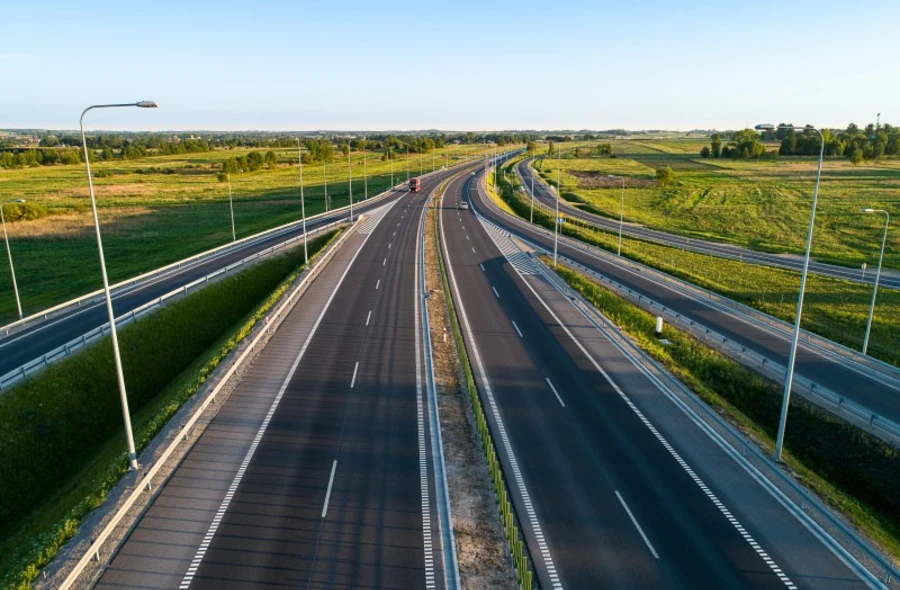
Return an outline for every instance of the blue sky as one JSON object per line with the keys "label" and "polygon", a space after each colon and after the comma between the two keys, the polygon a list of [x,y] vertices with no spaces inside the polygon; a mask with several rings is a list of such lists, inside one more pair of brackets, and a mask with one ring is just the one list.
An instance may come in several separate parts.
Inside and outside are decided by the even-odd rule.
{"label": "blue sky", "polygon": [[158,111],[124,109],[91,114],[92,129],[378,129],[733,128],[764,121],[835,126],[872,122],[879,111],[883,121],[900,124],[900,76],[896,75],[900,50],[900,1],[758,0],[751,2],[676,0],[520,2],[421,1],[237,2],[228,1],[48,2],[5,2],[0,20],[0,127],[76,128],[80,111],[88,104],[152,99],[161,105]]}

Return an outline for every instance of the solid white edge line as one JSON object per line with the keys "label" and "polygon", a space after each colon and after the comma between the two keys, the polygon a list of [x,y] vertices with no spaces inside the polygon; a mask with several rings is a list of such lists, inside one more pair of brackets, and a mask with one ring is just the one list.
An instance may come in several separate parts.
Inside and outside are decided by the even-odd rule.
{"label": "solid white edge line", "polygon": [[545,377],[545,379],[550,387],[552,391],[558,400],[562,407],[566,408],[565,404],[554,386],[550,380],[550,379]]}
{"label": "solid white edge line", "polygon": [[369,232],[365,237],[336,284],[293,363],[271,406],[236,473],[234,478],[189,567],[178,589],[183,590],[189,587],[210,545],[238,487],[273,416],[282,398],[284,393],[319,326],[328,310],[342,284],[371,235]]}
{"label": "solid white edge line", "polygon": [[323,509],[321,514],[321,518],[324,519],[326,516],[332,490],[336,469],[338,462],[336,458],[333,463],[325,498]]}
{"label": "solid white edge line", "polygon": [[353,389],[355,384],[355,382],[359,365],[359,364],[358,360],[355,364],[355,365],[351,381],[350,388]]}
{"label": "solid white edge line", "polygon": [[521,331],[514,320],[511,320],[511,322],[513,326],[518,334],[520,338],[524,338],[522,333]]}
{"label": "solid white edge line", "polygon": [[[498,430],[501,435],[501,441],[512,469],[514,481],[526,507],[527,517],[540,552],[531,554],[535,569],[540,559],[554,590],[563,590],[563,585],[559,580],[556,568],[529,493],[507,434],[482,360],[477,346],[475,342],[465,309],[459,291],[450,257],[448,248],[444,248],[452,291],[456,294],[455,301],[460,314],[465,332],[469,335],[469,339],[478,372],[485,389],[485,393]],[[440,223],[442,243],[447,244],[443,224]]]}
{"label": "solid white edge line", "polygon": [[[777,565],[725,506],[706,484],[638,408],[588,351],[519,271],[514,267],[519,277],[554,320],[566,333],[572,341],[642,422],[651,432],[713,504],[726,518],[750,546],[786,587],[790,589],[796,588],[792,580]],[[485,228],[490,238],[494,240],[493,235]]]}
{"label": "solid white edge line", "polygon": [[615,494],[637,530],[652,554],[654,558],[659,559],[659,556],[656,551],[629,508],[619,492],[616,489]]}

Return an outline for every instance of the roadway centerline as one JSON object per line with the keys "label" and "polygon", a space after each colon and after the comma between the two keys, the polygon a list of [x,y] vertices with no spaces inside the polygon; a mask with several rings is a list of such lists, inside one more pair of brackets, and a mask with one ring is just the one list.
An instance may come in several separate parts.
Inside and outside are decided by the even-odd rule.
{"label": "roadway centerline", "polygon": [[380,279],[378,279],[376,283],[376,286],[375,288],[377,291],[380,285]]}
{"label": "roadway centerline", "polygon": [[545,378],[552,391],[558,400],[562,407],[566,408],[565,404],[558,393],[556,389],[552,383],[549,378]]}
{"label": "roadway centerline", "polygon": [[358,360],[355,365],[351,381],[350,388],[353,389],[354,387],[359,365],[359,364]]}
{"label": "roadway centerline", "polygon": [[333,465],[330,476],[323,508],[321,517],[323,520],[326,516],[332,490],[335,474],[338,462],[335,458]]}
{"label": "roadway centerline", "polygon": [[615,494],[637,530],[652,554],[654,558],[659,559],[658,555],[648,538],[640,526],[619,492],[616,489]]}
{"label": "roadway centerline", "polygon": [[491,287],[496,297],[498,298],[500,297],[498,292],[494,286]]}
{"label": "roadway centerline", "polygon": [[365,325],[368,326],[371,318],[372,313],[371,309],[368,313],[367,318]]}
{"label": "roadway centerline", "polygon": [[515,321],[511,320],[511,322],[514,327],[520,338],[524,338],[522,333]]}
{"label": "roadway centerline", "polygon": [[387,258],[385,257],[383,261],[383,266],[387,265],[386,264],[386,262]]}

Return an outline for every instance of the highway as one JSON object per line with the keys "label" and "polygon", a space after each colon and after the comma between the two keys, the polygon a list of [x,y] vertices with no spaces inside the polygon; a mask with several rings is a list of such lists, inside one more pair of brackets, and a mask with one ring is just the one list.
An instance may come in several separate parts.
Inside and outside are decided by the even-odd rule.
{"label": "highway", "polygon": [[[0,339],[0,375],[4,375],[28,362],[41,356],[106,323],[108,319],[104,301],[100,300],[77,308],[70,309],[59,315],[33,324]],[[117,318],[146,303],[251,255],[298,236],[302,236],[302,227],[298,225],[285,231],[277,232],[258,240],[252,240],[213,258],[189,264],[134,287],[126,286],[113,292],[113,306]],[[359,202],[354,205],[354,215],[359,215],[378,207],[385,202],[402,196],[406,191],[402,188],[383,198]],[[348,216],[346,211],[325,215],[309,221],[307,225],[308,232]]]}
{"label": "highway", "polygon": [[865,588],[856,575],[663,396],[561,296],[547,288],[529,258],[499,247],[470,210],[457,210],[458,199],[472,200],[480,173],[452,181],[441,209],[441,234],[473,369],[527,542],[542,588]]}
{"label": "highway", "polygon": [[[560,240],[559,255],[600,273],[682,315],[781,365],[786,366],[790,346],[789,334],[780,333],[743,315],[720,309],[704,299],[681,292],[655,281],[650,276],[591,253],[591,248],[575,248]],[[796,360],[796,372],[880,415],[900,424],[900,392],[891,385],[876,378],[873,371],[850,360],[837,361],[801,343]],[[469,199],[480,214],[505,230],[549,251],[553,250],[553,236],[520,220],[512,220],[510,216],[489,205],[473,183],[470,187]],[[786,434],[790,439],[790,422]]]}
{"label": "highway", "polygon": [[[778,267],[798,271],[802,271],[803,256],[773,254],[756,251],[739,246],[696,239],[647,228],[633,223],[625,222],[622,226],[622,235],[704,254],[710,254],[755,264]],[[515,169],[525,191],[530,195],[533,181],[535,199],[543,205],[554,210],[556,206],[556,195],[549,185],[539,176],[529,164],[534,158],[529,158],[518,163]],[[874,285],[875,269],[871,269],[863,275],[861,270],[810,260],[810,271],[821,275]],[[584,211],[564,200],[560,200],[560,211],[569,217],[573,217],[618,235],[620,225],[619,221]],[[889,271],[882,274],[879,285],[900,290],[900,276]]]}
{"label": "highway", "polygon": [[421,194],[406,193],[390,202],[379,222],[364,222],[303,296],[128,538],[100,580],[99,588],[380,588],[403,589],[444,588],[445,565],[438,525],[430,433],[423,394],[424,357],[419,334],[417,239],[426,197],[444,176],[424,180]]}

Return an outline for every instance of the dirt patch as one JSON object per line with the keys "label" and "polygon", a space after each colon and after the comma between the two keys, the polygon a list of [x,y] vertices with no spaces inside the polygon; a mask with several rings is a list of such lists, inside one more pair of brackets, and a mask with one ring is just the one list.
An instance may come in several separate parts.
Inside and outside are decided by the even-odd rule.
{"label": "dirt patch", "polygon": [[[567,172],[579,180],[578,187],[588,189],[613,188],[622,188],[622,181],[621,177],[605,175],[597,171],[575,171],[571,170]],[[625,184],[626,188],[644,188],[655,186],[655,180],[646,178],[625,177]]]}
{"label": "dirt patch", "polygon": [[435,375],[455,540],[462,588],[469,590],[518,589],[513,572],[487,466],[484,461],[475,426],[474,416],[465,387],[461,366],[453,338],[446,298],[440,278],[435,241],[435,215],[439,214],[440,201],[434,200],[427,215],[425,245],[425,266],[427,287],[431,292],[428,303]]}

